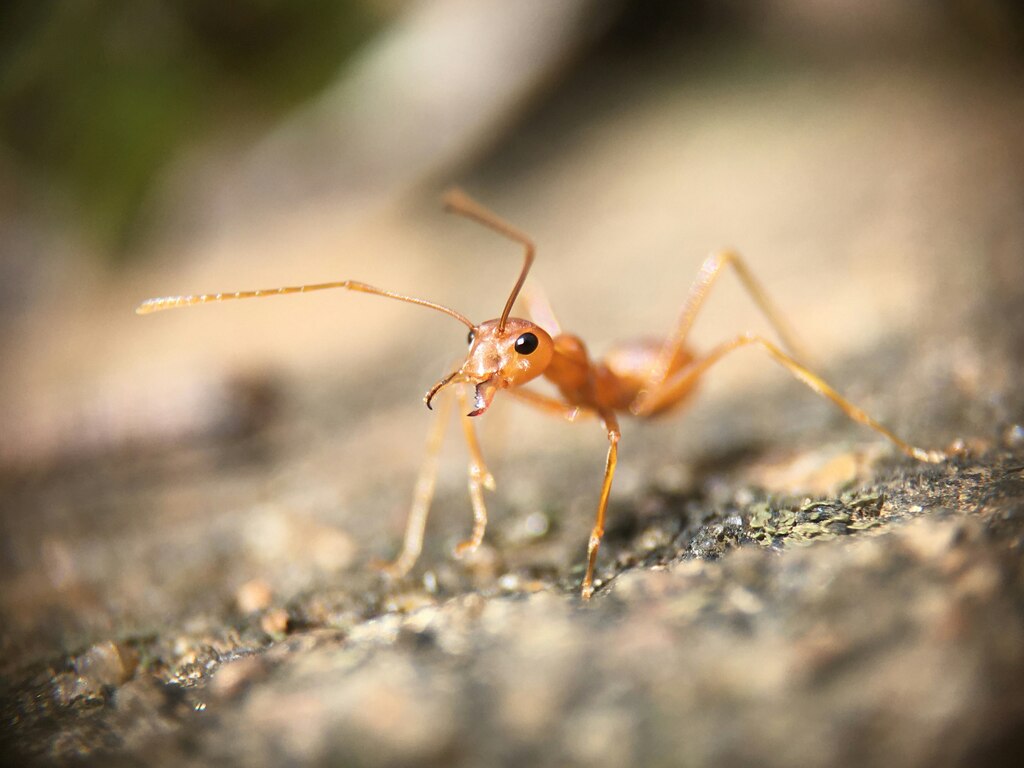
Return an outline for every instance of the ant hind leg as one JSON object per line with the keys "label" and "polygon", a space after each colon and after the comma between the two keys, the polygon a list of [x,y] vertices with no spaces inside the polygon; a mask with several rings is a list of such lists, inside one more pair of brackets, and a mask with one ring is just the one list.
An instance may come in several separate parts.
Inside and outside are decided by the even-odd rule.
{"label": "ant hind leg", "polygon": [[700,376],[729,353],[740,348],[753,345],[763,350],[784,367],[796,378],[818,394],[830,400],[851,419],[872,429],[884,436],[902,452],[911,458],[931,463],[938,463],[948,458],[944,452],[919,448],[908,443],[840,394],[820,377],[799,363],[775,344],[760,336],[752,334],[742,334],[716,347],[678,372],[660,388],[650,393],[643,405],[644,409],[657,410],[659,405],[673,402],[681,392],[687,391]]}
{"label": "ant hind leg", "polygon": [[748,268],[739,254],[731,250],[724,250],[714,253],[705,259],[690,289],[675,327],[664,343],[646,383],[631,409],[635,414],[651,410],[645,401],[650,394],[660,389],[670,376],[672,363],[683,348],[697,316],[715,281],[726,266],[732,266],[742,285],[783,342],[783,346],[796,358],[806,360],[808,357],[793,331]]}

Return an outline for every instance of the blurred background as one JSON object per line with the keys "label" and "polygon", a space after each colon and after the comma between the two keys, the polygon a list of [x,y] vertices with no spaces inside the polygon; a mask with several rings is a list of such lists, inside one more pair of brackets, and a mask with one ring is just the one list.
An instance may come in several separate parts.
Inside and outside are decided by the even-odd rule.
{"label": "blurred background", "polygon": [[[668,0],[243,0],[229,4],[176,0],[7,1],[0,12],[0,481],[1,669],[8,671],[115,632],[132,633],[224,611],[240,586],[257,577],[285,599],[360,569],[370,557],[394,553],[429,423],[419,398],[464,350],[464,329],[438,313],[340,291],[135,317],[132,309],[146,297],[355,279],[448,304],[478,321],[498,315],[520,266],[517,248],[439,209],[439,192],[456,183],[534,237],[540,250],[531,281],[544,287],[565,329],[583,335],[597,355],[612,340],[667,332],[706,253],[736,246],[838,387],[918,443],[940,447],[955,437],[988,436],[1022,418],[1014,380],[999,363],[1023,354],[997,330],[1018,323],[1024,256],[1024,13],[1014,0],[799,0],[675,2]],[[745,443],[805,440],[837,427],[851,442],[872,442],[753,353],[721,365],[690,414],[645,431],[627,425],[616,499],[654,478],[676,478],[703,455]],[[500,488],[491,498],[497,541],[515,539],[515,525],[547,506],[573,509],[551,554],[528,553],[559,568],[578,559],[599,480],[605,438],[594,427],[550,425],[511,406],[496,407],[481,430]],[[436,565],[468,526],[461,449],[452,435],[442,470],[440,517],[424,558]],[[730,276],[712,294],[695,332],[697,348],[765,324]],[[778,390],[799,402],[785,417],[758,401]]]}

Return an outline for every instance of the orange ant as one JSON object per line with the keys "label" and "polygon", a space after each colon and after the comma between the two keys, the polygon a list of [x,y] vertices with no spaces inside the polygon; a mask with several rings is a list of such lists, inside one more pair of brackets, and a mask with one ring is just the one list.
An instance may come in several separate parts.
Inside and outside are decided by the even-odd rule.
{"label": "orange ant", "polygon": [[[603,360],[592,361],[581,338],[562,332],[548,306],[535,297],[530,301],[530,314],[546,323],[547,329],[532,321],[509,316],[534,260],[535,246],[529,237],[457,189],[444,196],[445,210],[476,221],[525,248],[523,267],[499,317],[476,325],[464,315],[443,305],[349,280],[274,289],[158,298],[145,301],[135,311],[140,314],[207,303],[340,288],[387,297],[441,311],[469,327],[469,351],[462,365],[432,386],[423,398],[428,409],[439,392],[451,383],[472,386],[472,409],[467,414],[469,390],[460,386],[455,390],[463,411],[462,422],[469,451],[469,491],[475,521],[470,538],[457,546],[456,555],[471,553],[481,544],[488,519],[482,489],[494,490],[494,480],[484,463],[471,419],[488,410],[497,392],[504,389],[528,405],[573,421],[586,415],[599,418],[609,443],[595,522],[588,541],[587,564],[581,592],[583,600],[593,594],[595,562],[604,530],[607,505],[616,465],[620,435],[618,412],[642,418],[660,416],[687,400],[700,376],[730,352],[750,345],[761,349],[812,390],[836,404],[848,417],[877,431],[912,459],[935,463],[946,459],[945,453],[913,447],[886,428],[797,361],[799,345],[741,258],[731,250],[713,254],[704,262],[684,304],[674,331],[664,340],[626,343],[613,347]],[[789,352],[759,335],[743,333],[699,356],[686,345],[688,333],[715,279],[726,266],[732,267]],[[411,570],[421,552],[426,520],[433,493],[445,419],[441,416],[429,437],[426,459],[419,475],[400,555],[384,569],[398,578]],[[521,388],[543,374],[557,387],[561,399]]]}

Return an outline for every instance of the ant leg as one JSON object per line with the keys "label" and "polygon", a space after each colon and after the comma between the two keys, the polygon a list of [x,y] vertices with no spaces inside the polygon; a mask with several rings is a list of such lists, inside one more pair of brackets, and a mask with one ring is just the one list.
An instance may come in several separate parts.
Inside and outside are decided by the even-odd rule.
{"label": "ant leg", "polygon": [[708,369],[730,352],[749,345],[757,345],[783,366],[796,378],[820,395],[830,400],[842,410],[849,418],[874,430],[888,439],[902,452],[912,458],[934,464],[948,458],[942,451],[930,451],[910,445],[844,397],[822,379],[781,350],[778,346],[762,337],[752,334],[743,334],[716,347],[706,355],[694,361],[680,371],[660,389],[652,393],[644,404],[644,410],[652,410],[671,402],[684,392]]}
{"label": "ant leg", "polygon": [[617,460],[618,444],[620,437],[620,433],[617,419],[613,413],[609,412],[602,415],[609,442],[604,478],[596,517],[588,543],[588,555],[587,566],[581,589],[581,596],[583,600],[589,600],[593,593],[593,577],[598,550],[603,536],[607,505]]}
{"label": "ant leg", "polygon": [[[581,598],[588,601],[593,593],[593,578],[598,550],[603,536],[608,501],[616,465],[620,432],[617,418],[613,412],[600,412],[609,442],[604,477],[595,522],[589,538],[587,567],[581,589]],[[511,389],[507,391],[526,404],[573,421],[580,415],[595,415],[592,410],[565,402],[529,390]]]}
{"label": "ant leg", "polygon": [[797,341],[796,337],[738,254],[730,249],[714,253],[704,261],[690,289],[675,329],[666,339],[647,381],[634,405],[634,409],[650,410],[643,401],[663,385],[668,377],[673,362],[683,348],[696,317],[713,284],[723,268],[729,265],[733,267],[744,287],[765,316],[782,341],[784,346],[797,358],[808,359],[801,346]]}
{"label": "ant leg", "polygon": [[482,542],[487,524],[487,512],[483,497],[483,489],[495,490],[495,480],[487,469],[483,460],[472,418],[465,414],[469,404],[464,388],[459,388],[457,392],[462,413],[461,418],[465,438],[469,452],[468,483],[474,521],[473,530],[470,539],[460,542],[455,549],[455,556],[462,556],[475,551]]}
{"label": "ant leg", "polygon": [[379,566],[387,575],[396,578],[406,575],[416,562],[422,550],[425,527],[435,488],[439,455],[446,427],[451,413],[452,398],[445,398],[435,418],[434,424],[428,436],[425,458],[416,481],[413,500],[409,514],[401,552],[394,561]]}
{"label": "ant leg", "polygon": [[545,292],[534,283],[523,290],[519,297],[525,305],[527,317],[541,327],[554,338],[562,333],[561,326],[552,308]]}
{"label": "ant leg", "polygon": [[584,407],[571,404],[555,398],[530,390],[518,388],[506,389],[508,394],[526,404],[564,419],[570,422],[574,422],[581,417],[587,417],[595,415],[593,411]]}

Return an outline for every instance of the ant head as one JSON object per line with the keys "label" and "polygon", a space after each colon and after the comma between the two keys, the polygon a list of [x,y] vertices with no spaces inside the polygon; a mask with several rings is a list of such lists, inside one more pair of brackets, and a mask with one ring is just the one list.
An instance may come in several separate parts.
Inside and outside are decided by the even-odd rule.
{"label": "ant head", "polygon": [[519,386],[541,375],[549,365],[555,349],[551,336],[539,326],[527,320],[507,317],[503,326],[500,320],[490,320],[472,328],[468,335],[469,350],[465,360],[460,368],[437,383],[424,397],[428,408],[434,395],[448,383],[467,383],[475,385],[475,409],[468,415],[475,416],[482,414],[490,405],[498,390]]}
{"label": "ant head", "polygon": [[430,409],[433,396],[450,382],[475,384],[475,408],[469,415],[480,415],[489,407],[497,390],[521,385],[542,374],[553,357],[554,345],[548,333],[530,321],[508,317],[513,305],[524,283],[533,261],[535,248],[531,240],[523,233],[478,204],[459,190],[451,190],[445,197],[445,204],[448,211],[475,221],[522,245],[524,249],[524,262],[518,278],[511,291],[500,318],[474,326],[461,315],[457,318],[469,326],[469,352],[462,366],[434,385],[423,400]]}
{"label": "ant head", "polygon": [[498,390],[522,385],[542,374],[548,366],[553,356],[554,345],[550,335],[537,325],[527,320],[508,317],[503,328],[499,320],[486,321],[469,333],[469,352],[460,372],[460,379],[476,384],[475,409],[470,415],[478,415],[486,410]]}

